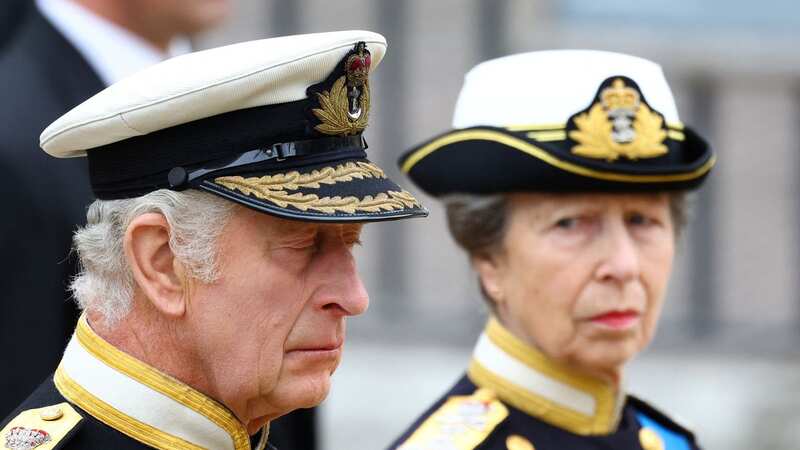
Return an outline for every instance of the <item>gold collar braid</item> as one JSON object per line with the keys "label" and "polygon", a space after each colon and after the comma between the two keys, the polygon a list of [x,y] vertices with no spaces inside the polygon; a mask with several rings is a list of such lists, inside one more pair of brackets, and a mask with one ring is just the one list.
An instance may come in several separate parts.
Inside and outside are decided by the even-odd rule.
{"label": "gold collar braid", "polygon": [[[104,364],[132,379],[168,397],[205,417],[228,433],[232,440],[235,450],[251,450],[250,438],[243,424],[226,408],[216,401],[185,384],[147,364],[117,349],[94,332],[83,315],[76,326],[75,337],[79,345]],[[59,367],[54,378],[56,386],[64,397],[106,424],[139,441],[159,449],[182,449],[201,448],[138,421],[115,409],[90,393],[69,377],[66,371]]]}
{"label": "gold collar braid", "polygon": [[468,376],[478,387],[493,389],[501,400],[532,416],[576,434],[583,435],[600,435],[613,433],[618,426],[624,401],[624,394],[609,383],[578,373],[574,369],[549,359],[539,351],[515,336],[500,324],[493,316],[488,323],[482,339],[486,338],[493,352],[502,353],[501,358],[509,357],[523,365],[531,378],[546,377],[548,385],[554,382],[586,399],[591,399],[593,413],[589,414],[577,410],[560,391],[544,392],[545,386],[538,390],[521,386],[502,374],[501,364],[492,364],[492,358],[479,358],[474,355],[468,370]]}

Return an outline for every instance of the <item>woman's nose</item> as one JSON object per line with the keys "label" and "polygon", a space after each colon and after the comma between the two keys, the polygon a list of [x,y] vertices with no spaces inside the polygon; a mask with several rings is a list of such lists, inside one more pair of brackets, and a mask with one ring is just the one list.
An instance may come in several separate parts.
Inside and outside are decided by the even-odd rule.
{"label": "woman's nose", "polygon": [[603,252],[601,261],[597,268],[596,277],[602,280],[615,281],[624,283],[638,277],[640,272],[640,264],[641,264],[639,252],[636,242],[627,227],[622,223],[606,227],[603,236]]}

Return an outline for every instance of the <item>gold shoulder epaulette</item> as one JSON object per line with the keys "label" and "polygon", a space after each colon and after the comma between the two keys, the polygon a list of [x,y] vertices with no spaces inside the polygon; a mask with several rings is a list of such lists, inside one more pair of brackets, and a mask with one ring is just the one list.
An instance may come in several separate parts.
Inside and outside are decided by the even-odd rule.
{"label": "gold shoulder epaulette", "polygon": [[426,419],[422,424],[397,450],[471,450],[481,444],[508,415],[508,410],[496,397],[494,392],[488,389],[478,389],[470,396],[452,396],[435,412]]}
{"label": "gold shoulder epaulette", "polygon": [[60,442],[68,436],[84,418],[68,403],[64,402],[56,405],[23,411],[6,425],[0,433],[0,443],[4,444],[4,449],[21,450],[50,450],[58,448]]}

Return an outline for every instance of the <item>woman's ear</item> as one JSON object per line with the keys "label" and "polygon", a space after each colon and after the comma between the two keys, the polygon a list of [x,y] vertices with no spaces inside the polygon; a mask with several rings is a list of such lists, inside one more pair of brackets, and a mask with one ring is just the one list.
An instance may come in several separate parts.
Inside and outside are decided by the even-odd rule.
{"label": "woman's ear", "polygon": [[134,218],[128,226],[124,238],[124,251],[137,288],[158,311],[171,317],[180,317],[186,312],[189,286],[187,285],[184,266],[177,260],[169,244],[171,229],[165,217],[158,213],[146,213]]}
{"label": "woman's ear", "polygon": [[505,298],[502,281],[503,275],[502,261],[496,256],[487,254],[476,256],[472,256],[471,261],[478,275],[481,287],[485,294],[498,306],[505,302]]}

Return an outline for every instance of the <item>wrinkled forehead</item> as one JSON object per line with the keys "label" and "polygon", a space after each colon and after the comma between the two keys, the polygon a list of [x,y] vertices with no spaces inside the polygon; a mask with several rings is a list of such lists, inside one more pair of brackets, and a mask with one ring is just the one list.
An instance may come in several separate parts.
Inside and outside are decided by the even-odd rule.
{"label": "wrinkled forehead", "polygon": [[593,192],[581,193],[554,193],[523,192],[508,194],[509,214],[539,217],[547,217],[555,214],[564,213],[572,214],[590,211],[594,213],[609,211],[628,212],[632,209],[646,209],[650,211],[657,209],[668,211],[670,206],[670,194],[665,192],[621,193],[597,193]]}

